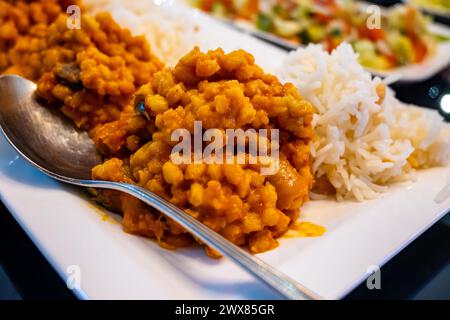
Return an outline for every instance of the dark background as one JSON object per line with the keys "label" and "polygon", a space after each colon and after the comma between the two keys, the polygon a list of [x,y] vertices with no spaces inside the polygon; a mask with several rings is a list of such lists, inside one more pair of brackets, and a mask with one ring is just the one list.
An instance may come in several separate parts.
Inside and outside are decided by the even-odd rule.
{"label": "dark background", "polygon": [[[450,299],[450,215],[447,215],[384,266],[381,270],[382,290],[368,290],[364,283],[348,295],[346,299]],[[71,292],[27,236],[0,201],[0,299],[77,299]],[[432,78],[422,83],[393,85],[399,99],[406,102],[434,109],[439,112],[441,99],[446,94],[450,94],[450,66]],[[372,1],[380,4],[389,5],[398,1]],[[444,20],[438,21],[449,25],[449,20]],[[450,115],[441,113],[449,121]]]}

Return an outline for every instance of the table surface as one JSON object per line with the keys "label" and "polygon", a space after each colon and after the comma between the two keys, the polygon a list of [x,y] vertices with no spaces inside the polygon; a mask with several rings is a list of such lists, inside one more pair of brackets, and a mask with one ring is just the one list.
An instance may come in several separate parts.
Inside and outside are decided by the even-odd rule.
{"label": "table surface", "polygon": [[[369,290],[364,283],[348,295],[346,299],[450,299],[450,213],[437,223],[386,264],[381,270],[381,290]],[[77,299],[24,232],[0,201],[0,299]],[[398,98],[404,102],[418,105],[437,110],[442,110],[441,101],[443,96],[450,93],[450,66],[428,81],[412,84],[397,84],[393,86]],[[386,4],[391,4],[397,1],[371,1]],[[449,122],[450,114],[442,114]],[[449,23],[449,21],[441,20],[440,22]]]}

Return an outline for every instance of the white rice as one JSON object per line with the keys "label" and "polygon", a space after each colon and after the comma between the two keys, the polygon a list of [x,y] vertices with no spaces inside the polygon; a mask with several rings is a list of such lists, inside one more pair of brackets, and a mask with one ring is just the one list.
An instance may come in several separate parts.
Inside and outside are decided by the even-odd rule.
{"label": "white rice", "polygon": [[386,90],[384,99],[380,105],[376,89],[383,81],[378,78],[374,78],[357,63],[357,55],[349,44],[343,44],[329,54],[319,45],[311,45],[291,53],[285,61],[280,72],[282,80],[294,83],[305,98],[313,103],[317,112],[314,121],[316,136],[312,145],[312,153],[314,158],[313,169],[316,179],[325,176],[336,190],[337,199],[355,199],[359,201],[375,198],[385,191],[389,183],[410,178],[413,171],[411,164],[418,168],[448,164],[450,156],[450,126],[444,124],[438,113],[401,104],[390,89]]}

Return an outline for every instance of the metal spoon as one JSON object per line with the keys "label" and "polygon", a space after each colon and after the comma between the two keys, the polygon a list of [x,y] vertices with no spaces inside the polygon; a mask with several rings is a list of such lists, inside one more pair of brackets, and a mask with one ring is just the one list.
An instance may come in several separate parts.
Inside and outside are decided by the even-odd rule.
{"label": "metal spoon", "polygon": [[175,221],[206,244],[234,262],[248,272],[261,280],[287,298],[292,299],[321,299],[318,295],[313,292],[266,263],[233,244],[171,203],[139,186],[123,183],[91,180],[91,168],[100,162],[95,146],[87,134],[76,129],[60,112],[44,106],[35,98],[34,93],[36,84],[17,76],[8,75],[0,77],[0,127],[6,138],[15,150],[30,163],[48,176],[63,182],[83,187],[111,189],[127,193],[143,201]]}

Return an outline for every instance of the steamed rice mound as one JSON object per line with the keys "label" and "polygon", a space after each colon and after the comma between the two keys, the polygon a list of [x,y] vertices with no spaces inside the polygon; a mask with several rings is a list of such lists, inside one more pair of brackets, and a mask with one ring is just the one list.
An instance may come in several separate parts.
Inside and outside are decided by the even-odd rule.
{"label": "steamed rice mound", "polygon": [[441,118],[436,112],[432,113],[415,107],[402,105],[379,78],[374,78],[357,63],[357,56],[349,44],[343,44],[329,54],[319,45],[311,45],[291,53],[286,60],[281,71],[283,80],[294,83],[305,98],[315,106],[316,114],[313,123],[316,134],[312,144],[313,170],[316,180],[313,196],[320,198],[324,195],[335,194],[338,199],[356,199],[360,201],[374,198],[387,189],[387,184],[408,178],[414,169],[447,164],[449,160],[450,148],[450,135],[448,126],[444,126]]}

